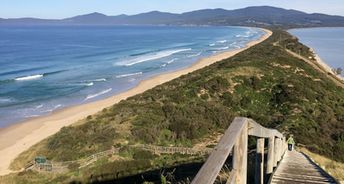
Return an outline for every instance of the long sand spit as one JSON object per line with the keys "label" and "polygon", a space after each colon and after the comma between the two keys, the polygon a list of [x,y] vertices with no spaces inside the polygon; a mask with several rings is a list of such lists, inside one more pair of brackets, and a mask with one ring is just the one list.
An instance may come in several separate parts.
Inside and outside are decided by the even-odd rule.
{"label": "long sand spit", "polygon": [[21,153],[46,138],[58,132],[63,127],[71,125],[79,120],[83,119],[117,103],[127,98],[141,93],[154,87],[177,78],[181,76],[210,65],[216,62],[229,58],[265,40],[271,36],[272,32],[264,29],[265,33],[260,39],[250,42],[243,48],[231,51],[224,52],[213,56],[201,59],[188,68],[183,69],[173,72],[161,74],[140,82],[137,86],[127,91],[102,100],[80,105],[69,107],[52,113],[48,115],[31,119],[25,121],[0,130],[0,175],[5,175],[16,171],[11,171],[9,168],[11,162]]}

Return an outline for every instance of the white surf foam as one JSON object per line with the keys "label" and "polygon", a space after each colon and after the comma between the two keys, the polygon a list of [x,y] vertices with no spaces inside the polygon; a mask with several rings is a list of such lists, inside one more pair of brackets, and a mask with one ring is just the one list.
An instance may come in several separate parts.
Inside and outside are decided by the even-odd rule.
{"label": "white surf foam", "polygon": [[183,49],[171,50],[167,50],[158,52],[151,54],[147,54],[130,60],[123,62],[118,63],[119,65],[130,66],[144,62],[155,60],[167,57],[177,53],[193,50],[190,48],[187,49]]}
{"label": "white surf foam", "polygon": [[237,42],[234,42],[230,44],[230,46],[235,48],[240,49],[242,47],[240,46],[239,46]]}
{"label": "white surf foam", "polygon": [[98,79],[90,80],[90,82],[104,82],[108,81],[104,78],[102,78]]}
{"label": "white surf foam", "polygon": [[170,64],[176,61],[177,60],[179,59],[175,58],[167,62],[167,64]]}
{"label": "white surf foam", "polygon": [[138,72],[136,73],[132,73],[120,75],[117,75],[116,78],[122,78],[134,76],[138,75],[142,75],[144,73],[142,72]]}
{"label": "white surf foam", "polygon": [[73,84],[71,85],[84,86],[93,86],[94,84],[94,82],[81,82],[79,83]]}
{"label": "white surf foam", "polygon": [[43,104],[39,104],[41,105],[38,105],[34,108],[39,109],[43,107]]}
{"label": "white surf foam", "polygon": [[217,44],[213,43],[208,45],[212,47],[216,45]]}
{"label": "white surf foam", "polygon": [[225,50],[229,49],[228,45],[227,47],[213,48],[216,50]]}
{"label": "white surf foam", "polygon": [[47,112],[51,112],[63,106],[61,104],[57,104],[59,105],[55,105],[52,109],[44,110],[46,111],[40,111],[44,113]]}
{"label": "white surf foam", "polygon": [[39,117],[39,115],[29,115],[25,116],[25,118],[32,118]]}
{"label": "white surf foam", "polygon": [[251,31],[247,31],[243,34],[236,35],[237,38],[246,38],[250,37],[255,33]]}
{"label": "white surf foam", "polygon": [[203,52],[200,52],[192,55],[186,56],[189,58],[200,56],[202,53]]}
{"label": "white surf foam", "polygon": [[93,86],[95,84],[92,82],[88,83],[83,84],[86,86]]}
{"label": "white surf foam", "polygon": [[6,103],[11,102],[14,100],[10,98],[0,98],[0,103]]}
{"label": "white surf foam", "polygon": [[177,60],[179,59],[177,58],[173,58],[175,59],[170,60],[165,63],[161,65],[161,67],[165,67],[170,64],[171,64]]}
{"label": "white surf foam", "polygon": [[105,94],[113,90],[111,89],[113,88],[108,88],[110,89],[107,89],[98,93],[90,95],[87,96],[84,100],[84,101],[97,97]]}
{"label": "white surf foam", "polygon": [[18,81],[33,80],[38,79],[43,77],[43,74],[40,74],[36,75],[32,75],[23,77],[19,77],[14,80]]}
{"label": "white surf foam", "polygon": [[217,43],[226,43],[228,41],[226,40],[219,40],[221,41],[217,41]]}

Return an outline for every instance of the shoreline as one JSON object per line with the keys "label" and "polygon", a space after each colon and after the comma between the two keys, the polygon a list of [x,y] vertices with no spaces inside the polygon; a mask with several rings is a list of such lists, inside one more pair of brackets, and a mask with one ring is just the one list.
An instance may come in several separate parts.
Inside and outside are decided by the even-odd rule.
{"label": "shoreline", "polygon": [[344,82],[344,77],[333,72],[333,68],[328,65],[330,64],[328,64],[323,60],[321,58],[314,50],[315,49],[311,48],[311,53],[312,51],[315,57],[315,60],[317,64],[318,65],[324,69],[322,70],[324,70],[331,75],[332,75],[336,78],[342,82]]}
{"label": "shoreline", "polygon": [[134,87],[126,91],[104,99],[89,103],[68,107],[61,110],[55,111],[51,114],[23,121],[23,122],[16,123],[0,130],[0,176],[8,174],[15,171],[9,170],[10,163],[21,153],[48,137],[58,132],[62,127],[74,124],[90,115],[96,114],[102,110],[130,97],[144,92],[157,86],[177,78],[181,76],[203,68],[222,60],[229,58],[262,42],[271,36],[272,32],[268,30],[260,28],[266,33],[258,39],[250,42],[243,48],[224,52],[200,59],[189,67],[175,71],[157,75],[142,81]]}
{"label": "shoreline", "polygon": [[[311,47],[306,44],[304,44],[308,47],[309,47],[311,52],[313,53],[315,61],[314,63],[325,72],[329,74],[329,75],[343,83],[344,83],[344,76],[339,74],[334,73],[332,69],[336,67],[331,67],[330,64],[329,64],[322,59],[320,55],[316,52],[314,48]],[[299,38],[300,41],[300,39],[299,37],[295,35],[288,31],[296,30],[311,29],[321,29],[338,28],[344,28],[342,27],[310,27],[308,28],[298,28],[288,29],[287,31],[294,36]],[[307,57],[306,59],[308,60]]]}

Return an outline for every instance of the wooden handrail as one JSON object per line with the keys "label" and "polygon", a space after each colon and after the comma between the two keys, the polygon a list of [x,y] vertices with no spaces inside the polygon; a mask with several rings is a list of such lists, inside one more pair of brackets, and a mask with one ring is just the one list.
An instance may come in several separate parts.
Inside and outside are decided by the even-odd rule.
{"label": "wooden handrail", "polygon": [[281,133],[275,129],[269,129],[262,126],[251,119],[242,117],[236,117],[233,121],[228,129],[227,129],[217,145],[212,152],[192,182],[192,184],[210,184],[214,183],[222,168],[230,153],[233,149],[233,160],[232,160],[234,175],[227,183],[246,184],[247,170],[247,154],[248,136],[253,136],[258,138],[257,145],[257,156],[256,163],[256,182],[254,183],[260,184],[264,182],[264,138],[269,138],[268,152],[267,171],[265,174],[271,174],[274,166],[282,159],[282,157],[286,150],[286,145],[285,138],[282,133]]}

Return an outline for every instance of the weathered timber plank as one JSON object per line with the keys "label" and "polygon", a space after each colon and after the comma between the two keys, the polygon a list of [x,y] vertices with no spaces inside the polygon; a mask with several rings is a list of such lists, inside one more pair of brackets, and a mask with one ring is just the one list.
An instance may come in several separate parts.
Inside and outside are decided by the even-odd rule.
{"label": "weathered timber plank", "polygon": [[220,140],[218,144],[210,155],[209,157],[200,170],[192,182],[192,184],[210,184],[215,182],[217,176],[222,168],[228,156],[241,133],[246,126],[244,126],[248,123],[246,118],[239,117],[234,119],[230,126],[226,131],[222,138]]}

